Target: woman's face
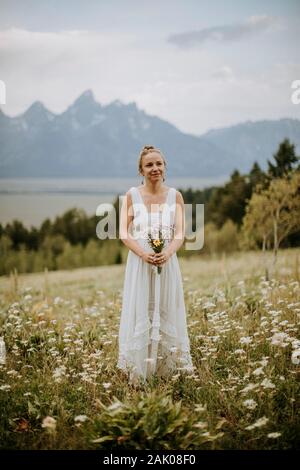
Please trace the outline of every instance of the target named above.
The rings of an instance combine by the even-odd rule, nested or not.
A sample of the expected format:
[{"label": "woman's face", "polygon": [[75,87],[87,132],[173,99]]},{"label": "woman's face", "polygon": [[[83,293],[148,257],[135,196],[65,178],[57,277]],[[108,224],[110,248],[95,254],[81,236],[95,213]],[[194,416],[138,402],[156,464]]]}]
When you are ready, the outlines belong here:
[{"label": "woman's face", "polygon": [[154,182],[159,180],[163,178],[164,174],[165,168],[164,162],[162,157],[159,153],[155,152],[151,152],[142,158],[142,173],[145,177],[147,179],[151,182]]}]

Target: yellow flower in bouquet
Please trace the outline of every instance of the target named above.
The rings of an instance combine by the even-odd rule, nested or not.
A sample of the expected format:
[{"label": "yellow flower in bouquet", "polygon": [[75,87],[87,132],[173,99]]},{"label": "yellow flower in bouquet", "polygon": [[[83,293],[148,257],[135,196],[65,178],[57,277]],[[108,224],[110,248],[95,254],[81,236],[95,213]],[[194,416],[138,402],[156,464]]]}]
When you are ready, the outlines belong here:
[{"label": "yellow flower in bouquet", "polygon": [[[156,253],[160,253],[162,250],[165,244],[165,241],[162,237],[162,232],[159,228],[159,238],[152,238],[150,231],[148,234],[148,241],[151,247],[154,251]],[[162,267],[158,265],[157,270],[158,274],[160,274],[162,269]]]}]

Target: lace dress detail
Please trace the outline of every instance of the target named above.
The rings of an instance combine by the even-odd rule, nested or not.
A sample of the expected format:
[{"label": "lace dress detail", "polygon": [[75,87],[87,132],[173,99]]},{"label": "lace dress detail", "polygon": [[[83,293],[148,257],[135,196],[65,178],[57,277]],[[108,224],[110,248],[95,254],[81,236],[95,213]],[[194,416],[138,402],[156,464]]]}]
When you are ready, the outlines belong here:
[{"label": "lace dress detail", "polygon": [[[157,267],[145,262],[129,249],[126,265],[123,292],[122,306],[119,331],[119,353],[117,367],[129,373],[129,381],[134,382],[138,379],[146,379],[155,373],[159,376],[166,376],[179,370],[193,372],[194,368],[192,362],[186,320],[186,313],[181,274],[176,252],[162,266],[161,274],[157,274]],[[174,237],[174,226],[176,206],[176,188],[170,188],[163,208],[160,212],[148,213],[138,189],[133,186],[130,190],[132,198],[134,217],[130,233],[146,251],[153,252],[148,242],[149,231],[154,239],[160,225],[163,229],[163,235],[166,247]]]}]

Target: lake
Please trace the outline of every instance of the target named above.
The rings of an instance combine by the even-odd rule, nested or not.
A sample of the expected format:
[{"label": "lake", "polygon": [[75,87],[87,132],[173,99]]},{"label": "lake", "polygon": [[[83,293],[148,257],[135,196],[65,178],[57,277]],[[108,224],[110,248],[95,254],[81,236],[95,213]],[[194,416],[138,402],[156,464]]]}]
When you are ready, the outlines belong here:
[{"label": "lake", "polygon": [[[38,227],[47,217],[53,220],[57,215],[61,215],[70,208],[75,207],[84,209],[88,215],[94,215],[98,205],[102,203],[112,203],[118,195],[124,195],[131,186],[139,186],[142,178],[86,178],[81,179],[69,178],[6,178],[0,180],[0,223],[3,225],[15,219],[21,220],[26,227],[32,226]],[[230,178],[225,176],[216,178],[167,178],[165,184],[178,189],[186,189],[190,187],[195,190],[215,185],[221,185]]]}]

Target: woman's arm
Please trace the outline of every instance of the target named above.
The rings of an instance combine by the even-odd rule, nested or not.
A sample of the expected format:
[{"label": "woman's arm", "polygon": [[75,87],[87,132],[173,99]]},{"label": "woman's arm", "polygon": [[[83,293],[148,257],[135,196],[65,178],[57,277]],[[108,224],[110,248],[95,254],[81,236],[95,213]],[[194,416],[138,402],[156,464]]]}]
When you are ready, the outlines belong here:
[{"label": "woman's arm", "polygon": [[133,220],[134,215],[133,210],[132,200],[130,191],[128,191],[125,197],[121,208],[120,221],[120,238],[125,245],[138,256],[142,258],[146,262],[150,264],[155,264],[155,254],[150,252],[145,251],[135,239],[131,235],[128,229]]},{"label": "woman's arm", "polygon": [[155,254],[155,261],[157,265],[162,266],[166,263],[171,256],[180,248],[184,241],[185,237],[185,212],[184,201],[182,195],[179,191],[176,191],[176,202],[175,223],[174,221],[175,228],[174,233],[174,237],[170,244],[166,248],[161,251],[163,252]]},{"label": "woman's arm", "polygon": [[176,191],[176,202],[175,223],[175,227],[174,238],[164,251],[168,258],[174,254],[182,245],[184,241],[185,237],[185,212],[184,201],[182,195],[179,191]]}]

